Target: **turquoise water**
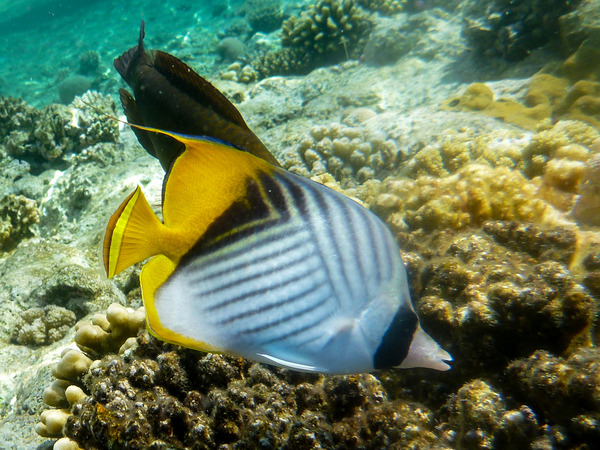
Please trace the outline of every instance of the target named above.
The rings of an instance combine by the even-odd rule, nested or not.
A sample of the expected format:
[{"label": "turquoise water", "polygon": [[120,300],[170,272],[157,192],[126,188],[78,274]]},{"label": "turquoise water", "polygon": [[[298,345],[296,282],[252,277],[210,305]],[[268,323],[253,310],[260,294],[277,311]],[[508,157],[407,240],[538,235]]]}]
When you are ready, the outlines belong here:
[{"label": "turquoise water", "polygon": [[[307,449],[311,448],[592,449],[600,447],[600,333],[600,3],[596,0],[334,0],[86,1],[0,1],[0,449],[269,448]],[[378,290],[373,280],[356,281],[365,269],[384,279],[387,261],[400,284],[397,297],[354,318],[346,308],[334,311],[328,331],[339,337],[359,323],[365,348],[342,348],[309,361],[290,361],[250,349],[224,348],[224,355],[202,352],[184,333],[200,336],[210,320],[193,309],[173,325],[177,334],[158,332],[159,338],[188,345],[189,349],[157,339],[147,332],[144,302],[167,266],[155,267],[142,293],[139,274],[146,261],[115,269],[114,218],[133,214],[124,204],[143,191],[153,212],[162,219],[164,203],[181,199],[177,215],[200,214],[181,236],[188,240],[169,255],[178,271],[169,276],[172,309],[177,312],[179,287],[173,287],[187,266],[178,264],[208,254],[207,235],[231,240],[263,208],[275,217],[288,211],[328,223],[319,245],[322,258],[344,272],[334,284],[349,293]],[[139,88],[139,73],[125,82],[112,62],[137,44],[142,20],[145,24],[144,49],[166,51],[213,84],[198,91],[197,78],[155,78]],[[210,141],[216,155],[228,159],[229,169],[215,163],[191,184],[184,176],[195,150],[133,131],[115,118],[191,135],[204,135],[235,146],[234,157]],[[248,154],[258,155],[265,173],[272,173],[271,163],[353,198],[371,212],[341,200],[306,201],[323,187],[292,190],[286,177],[239,183]],[[265,287],[251,285],[249,299],[224,322],[242,319],[248,328],[286,330],[297,319],[252,294]],[[280,366],[311,370],[311,364],[374,368],[393,360],[402,367],[349,375],[328,375],[284,369]],[[239,287],[247,277],[258,284],[289,268],[285,263],[266,271],[259,256],[243,276],[233,270],[225,280]],[[142,113],[141,120],[120,104],[119,88],[132,93]],[[408,307],[408,296],[422,328],[444,351],[424,340]],[[211,195],[215,205],[231,205],[218,214],[202,201]],[[167,100],[159,105],[141,102],[147,92]],[[254,237],[270,251],[278,242],[267,242],[258,227]],[[382,219],[374,229],[363,225],[373,214]],[[393,256],[375,247],[383,235]],[[156,229],[145,221],[140,242]],[[207,186],[212,169],[226,175]],[[150,53],[148,67],[154,71],[160,60]],[[165,178],[177,194],[167,200]],[[417,340],[426,348],[405,355]],[[180,62],[160,69],[171,76]],[[280,350],[293,360],[297,347]],[[377,313],[398,307],[404,314]],[[243,193],[232,200],[231,186]],[[397,243],[404,265],[395,257]]]}]

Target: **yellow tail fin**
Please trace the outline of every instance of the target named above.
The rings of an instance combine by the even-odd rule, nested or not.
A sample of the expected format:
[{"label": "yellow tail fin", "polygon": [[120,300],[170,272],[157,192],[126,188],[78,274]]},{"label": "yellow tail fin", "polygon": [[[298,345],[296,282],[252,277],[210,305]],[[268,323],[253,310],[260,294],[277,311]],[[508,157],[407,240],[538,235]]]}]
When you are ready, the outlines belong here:
[{"label": "yellow tail fin", "polygon": [[111,217],[107,226],[103,249],[104,264],[107,275],[110,278],[132,265],[159,253],[160,235],[164,226],[153,212],[139,185],[134,192],[128,196]]}]

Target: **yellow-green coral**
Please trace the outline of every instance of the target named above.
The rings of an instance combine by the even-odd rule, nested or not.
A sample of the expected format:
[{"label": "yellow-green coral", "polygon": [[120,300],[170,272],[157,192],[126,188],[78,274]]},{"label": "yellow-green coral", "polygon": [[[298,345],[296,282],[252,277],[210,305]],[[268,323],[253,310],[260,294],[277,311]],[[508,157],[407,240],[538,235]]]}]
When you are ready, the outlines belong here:
[{"label": "yellow-green coral", "polygon": [[383,184],[382,191],[397,198],[396,202],[392,203],[394,208],[399,208],[394,212],[386,211],[393,214],[400,214],[411,229],[423,229],[428,230],[448,228],[459,229],[469,226],[477,226],[490,219],[504,220],[543,221],[554,222],[554,210],[544,200],[535,197],[539,185],[528,180],[518,172],[505,167],[494,168],[480,164],[472,163],[465,166],[452,175],[442,178],[427,176],[420,176],[415,180],[406,178],[402,179],[388,179]]},{"label": "yellow-green coral", "polygon": [[[499,131],[476,136],[472,131],[447,133],[439,142],[430,143],[407,162],[399,173],[403,178],[392,176],[385,180],[376,193],[370,192],[369,197],[364,197],[364,191],[356,190],[358,196],[385,218],[394,229],[461,229],[468,226],[478,226],[487,220],[514,220],[544,224],[558,224],[573,223],[568,214],[576,203],[589,205],[595,212],[600,202],[596,193],[597,184],[591,181],[597,171],[594,157],[600,149],[600,135],[596,129],[579,121],[561,121],[551,128],[535,134],[530,139],[514,136],[511,132]],[[578,220],[591,222],[580,206],[577,210]],[[585,201],[581,201],[580,194],[585,194]]]},{"label": "yellow-green coral", "polygon": [[480,111],[485,114],[530,130],[535,130],[541,122],[551,117],[551,109],[546,105],[542,103],[531,107],[526,106],[513,100],[504,99],[494,100],[494,95],[492,90],[484,84],[480,83],[474,83],[469,86],[461,96],[452,97],[444,101],[440,106],[441,110],[454,111]]},{"label": "yellow-green coral", "polygon": [[485,114],[530,130],[536,130],[550,119],[561,119],[580,120],[600,129],[600,84],[597,70],[600,66],[600,49],[584,45],[561,65],[550,64],[531,78],[523,104],[513,100],[502,99],[494,100],[493,91],[483,83],[474,83],[468,86],[462,95],[450,97],[441,104],[440,109],[451,111],[480,111]]}]

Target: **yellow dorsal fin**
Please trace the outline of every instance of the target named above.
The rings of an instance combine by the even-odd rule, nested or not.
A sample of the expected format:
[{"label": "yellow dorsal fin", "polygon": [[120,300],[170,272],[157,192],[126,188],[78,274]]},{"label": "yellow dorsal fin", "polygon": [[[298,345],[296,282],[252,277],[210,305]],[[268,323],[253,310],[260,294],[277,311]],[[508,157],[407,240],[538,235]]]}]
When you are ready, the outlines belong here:
[{"label": "yellow dorsal fin", "polygon": [[193,227],[197,237],[201,236],[208,225],[218,217],[236,201],[242,200],[246,196],[249,180],[258,178],[262,174],[271,174],[276,168],[265,161],[251,154],[220,142],[179,136],[178,138],[185,144],[186,148],[182,155],[177,158],[168,172],[164,188],[163,211],[163,221],[168,227],[179,228]]},{"label": "yellow dorsal fin", "polygon": [[104,242],[103,253],[105,270],[109,278],[117,274],[128,267],[160,252],[161,235],[164,227],[151,208],[139,186],[128,196],[111,217],[107,226]]},{"label": "yellow dorsal fin", "polygon": [[270,174],[279,169],[262,159],[228,144],[208,138],[190,136],[133,124],[129,124],[133,127],[169,136],[185,144],[185,150],[173,163],[166,175],[163,190],[163,225],[153,212],[139,188],[127,198],[115,213],[108,224],[104,247],[104,258],[107,275],[111,277],[133,264],[155,255],[163,254],[176,264],[194,245],[212,223],[237,201],[243,200],[246,196],[249,182],[253,179],[257,180],[263,174]]}]

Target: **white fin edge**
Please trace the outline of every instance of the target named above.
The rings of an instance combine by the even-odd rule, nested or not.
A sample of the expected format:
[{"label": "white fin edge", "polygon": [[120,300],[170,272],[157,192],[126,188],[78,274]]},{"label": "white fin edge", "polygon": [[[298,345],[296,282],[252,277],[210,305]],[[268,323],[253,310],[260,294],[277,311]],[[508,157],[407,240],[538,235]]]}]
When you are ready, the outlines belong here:
[{"label": "white fin edge", "polygon": [[444,350],[419,326],[414,334],[409,351],[406,357],[398,367],[401,368],[418,368],[416,367],[429,368],[442,371],[450,370],[451,366],[445,363],[453,360],[452,356]]},{"label": "white fin edge", "polygon": [[318,367],[291,362],[286,360],[275,357],[274,356],[262,353],[257,353],[257,357],[258,356],[264,359],[266,363],[272,362],[272,363],[285,368],[308,372],[315,372],[319,371]]}]

